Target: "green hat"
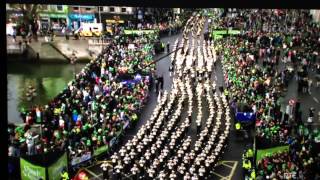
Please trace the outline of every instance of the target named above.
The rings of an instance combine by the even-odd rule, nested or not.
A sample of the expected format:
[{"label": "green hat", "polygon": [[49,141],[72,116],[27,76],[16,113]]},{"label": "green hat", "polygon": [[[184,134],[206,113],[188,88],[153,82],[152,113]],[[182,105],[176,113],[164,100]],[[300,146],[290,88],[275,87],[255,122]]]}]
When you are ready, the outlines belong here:
[{"label": "green hat", "polygon": [[87,146],[91,146],[91,140],[89,139],[87,139],[86,144]]}]

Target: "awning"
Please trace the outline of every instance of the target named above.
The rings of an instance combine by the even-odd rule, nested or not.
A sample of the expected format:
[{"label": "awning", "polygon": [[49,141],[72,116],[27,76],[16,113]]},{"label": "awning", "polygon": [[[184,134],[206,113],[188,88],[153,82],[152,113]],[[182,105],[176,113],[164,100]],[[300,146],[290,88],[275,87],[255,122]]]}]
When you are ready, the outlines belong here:
[{"label": "awning", "polygon": [[67,17],[67,15],[66,14],[62,14],[48,13],[42,13],[38,14],[40,15],[40,17],[46,18],[44,17],[55,18],[62,18],[66,19]]},{"label": "awning", "polygon": [[117,21],[112,19],[108,19],[107,18],[106,23],[124,23],[124,20],[119,20]]}]

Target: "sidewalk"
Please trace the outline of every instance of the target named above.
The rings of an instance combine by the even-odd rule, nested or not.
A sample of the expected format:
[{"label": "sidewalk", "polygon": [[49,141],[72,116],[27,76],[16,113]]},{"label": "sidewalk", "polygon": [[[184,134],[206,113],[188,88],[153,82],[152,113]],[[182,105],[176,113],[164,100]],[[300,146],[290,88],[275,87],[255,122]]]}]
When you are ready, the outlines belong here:
[{"label": "sidewalk", "polygon": [[[67,60],[64,56],[68,57],[72,57],[72,52],[75,51],[78,59],[78,62],[89,62],[91,58],[88,51],[89,47],[88,42],[88,38],[86,38],[79,40],[74,40],[72,36],[68,41],[64,36],[56,36],[53,41],[46,42],[44,37],[38,37],[38,42],[33,39],[29,45],[34,51],[39,53],[40,55],[40,60],[49,59],[61,59]],[[13,42],[13,41],[12,37],[7,36],[7,47],[9,47],[12,49],[17,49],[20,41],[24,44],[21,36],[16,37],[16,42]],[[50,48],[52,49],[53,48],[58,52],[56,53],[52,54],[50,49],[46,47],[44,47],[44,43],[48,43],[47,44],[55,47]]]}]

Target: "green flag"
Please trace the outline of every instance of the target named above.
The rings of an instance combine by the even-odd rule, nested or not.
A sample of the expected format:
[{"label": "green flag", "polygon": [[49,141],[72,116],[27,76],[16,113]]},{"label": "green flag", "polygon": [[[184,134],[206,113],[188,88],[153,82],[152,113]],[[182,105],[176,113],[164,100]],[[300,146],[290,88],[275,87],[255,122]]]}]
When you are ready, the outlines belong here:
[{"label": "green flag", "polygon": [[46,179],[46,169],[45,167],[37,166],[27,161],[22,158],[20,158],[20,169],[21,179],[24,180],[39,180],[41,177],[44,180]]},{"label": "green flag", "polygon": [[281,153],[289,150],[289,146],[288,145],[286,146],[280,146],[272,148],[265,149],[261,149],[257,150],[256,162],[258,163],[260,160],[267,156],[271,156],[276,153]]},{"label": "green flag", "polygon": [[67,160],[67,156],[65,152],[58,160],[49,167],[48,168],[48,172],[49,180],[55,180],[60,179],[60,175],[64,168],[67,168],[68,161]]}]

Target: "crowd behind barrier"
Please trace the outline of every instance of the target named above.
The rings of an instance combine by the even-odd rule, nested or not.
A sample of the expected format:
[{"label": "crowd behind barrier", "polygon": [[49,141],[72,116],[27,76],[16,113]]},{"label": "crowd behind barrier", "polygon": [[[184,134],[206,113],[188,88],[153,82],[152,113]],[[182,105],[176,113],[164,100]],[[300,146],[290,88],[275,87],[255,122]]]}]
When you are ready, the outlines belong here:
[{"label": "crowd behind barrier", "polygon": [[[12,126],[8,127],[9,156],[16,156],[41,154],[53,151],[57,149],[68,151],[70,161],[72,165],[88,160],[104,151],[110,150],[124,130],[138,122],[140,110],[146,102],[151,85],[152,77],[155,70],[155,65],[145,66],[152,62],[154,54],[153,43],[157,38],[154,34],[145,36],[133,37],[122,36],[109,40],[108,44],[99,55],[88,64],[77,74],[75,79],[68,83],[67,87],[49,103],[43,107],[36,106],[30,109],[21,109],[21,116],[26,125],[18,127]],[[40,124],[42,133],[35,131],[31,127],[35,124]],[[128,49],[129,44],[133,44],[135,49]]]},{"label": "crowd behind barrier", "polygon": [[[239,17],[227,17],[217,21],[219,27],[226,27],[235,26],[231,23],[236,21],[246,24],[246,31],[243,35],[226,39],[222,39],[216,42],[220,56],[222,60],[227,89],[231,96],[231,103],[235,113],[240,106],[247,106],[251,112],[255,113],[257,118],[256,123],[256,143],[257,148],[266,148],[274,146],[290,144],[289,153],[285,153],[266,158],[258,165],[259,179],[284,179],[284,173],[295,172],[297,176],[312,179],[320,175],[314,170],[319,168],[319,152],[314,151],[318,143],[316,139],[319,135],[318,131],[313,134],[309,133],[301,143],[301,136],[296,137],[294,134],[299,127],[311,131],[310,127],[306,127],[302,124],[300,105],[289,104],[285,112],[280,111],[280,99],[288,86],[288,80],[298,80],[298,91],[304,90],[306,94],[309,84],[304,82],[313,80],[307,78],[308,71],[311,71],[319,62],[319,28],[314,25],[311,21],[310,15],[304,10],[282,10],[282,14],[274,10],[247,10],[240,13]],[[250,177],[254,179],[256,175],[254,168],[247,168],[246,177]],[[281,60],[286,65],[291,64],[294,68],[293,70],[287,67],[283,70],[279,70],[278,66]],[[290,17],[293,14],[300,14],[300,16]],[[254,21],[255,18],[262,18],[258,21]],[[292,74],[296,74],[294,79],[292,78]],[[292,139],[300,139],[296,142]],[[310,112],[309,118],[313,116]],[[311,168],[312,164],[316,169]],[[306,139],[307,144],[303,143]]]}]

